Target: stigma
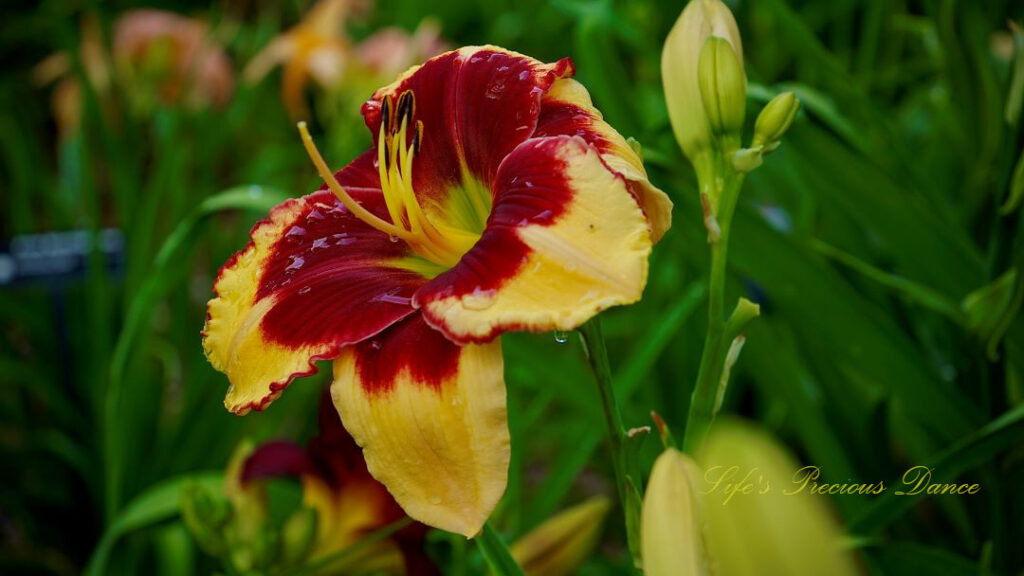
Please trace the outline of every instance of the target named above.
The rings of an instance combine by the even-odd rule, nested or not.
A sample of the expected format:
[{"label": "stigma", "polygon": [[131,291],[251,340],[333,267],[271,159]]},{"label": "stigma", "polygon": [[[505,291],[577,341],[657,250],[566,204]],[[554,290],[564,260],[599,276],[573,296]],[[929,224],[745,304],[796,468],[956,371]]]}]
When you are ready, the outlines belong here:
[{"label": "stigma", "polygon": [[385,96],[381,103],[381,119],[377,145],[377,165],[382,193],[390,222],[375,215],[364,208],[350,196],[333,175],[314,144],[305,123],[301,121],[298,126],[306,150],[327,186],[355,217],[394,239],[404,241],[421,257],[445,268],[452,268],[475,243],[479,235],[432,220],[421,205],[413,187],[413,166],[423,140],[424,126],[421,120],[414,121],[415,109],[415,98],[412,91],[406,90],[397,99],[392,95]]}]

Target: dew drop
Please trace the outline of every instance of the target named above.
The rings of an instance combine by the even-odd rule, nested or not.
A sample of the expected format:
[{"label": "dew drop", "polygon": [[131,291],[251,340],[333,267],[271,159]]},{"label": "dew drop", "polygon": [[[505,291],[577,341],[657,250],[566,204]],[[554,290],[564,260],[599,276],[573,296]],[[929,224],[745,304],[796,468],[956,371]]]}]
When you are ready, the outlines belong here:
[{"label": "dew drop", "polygon": [[304,264],[304,258],[296,255],[290,256],[291,261],[289,265],[285,269],[286,272],[293,272],[301,268]]},{"label": "dew drop", "polygon": [[300,226],[292,226],[286,233],[285,237],[299,236],[303,236],[307,233],[306,229]]},{"label": "dew drop", "polygon": [[499,66],[497,70],[500,72],[505,72],[509,70],[509,66],[505,65],[501,65],[503,66]]},{"label": "dew drop", "polygon": [[551,210],[544,210],[533,217],[534,220],[546,220],[550,218],[553,214]]},{"label": "dew drop", "polygon": [[316,250],[328,248],[329,246],[328,240],[325,238],[316,238],[312,244],[310,250],[311,252]]},{"label": "dew drop", "polygon": [[372,340],[370,343],[370,347],[374,350],[380,350],[382,346],[381,342],[378,340]]},{"label": "dew drop", "polygon": [[309,293],[311,291],[311,287],[309,286],[304,286],[298,290],[298,294],[302,295],[305,294]]},{"label": "dew drop", "polygon": [[397,295],[398,289],[394,289],[386,293],[381,294],[373,298],[371,301],[378,302],[383,302],[405,306],[409,306],[411,302],[411,299],[407,297],[402,297]]},{"label": "dew drop", "polygon": [[396,236],[393,235],[389,236],[389,240],[393,243],[397,243],[399,240],[400,239]]},{"label": "dew drop", "polygon": [[324,220],[325,216],[318,209],[314,208],[314,209],[310,211],[306,218],[307,218],[307,223],[310,222]]},{"label": "dew drop", "polygon": [[518,77],[520,81],[524,81],[528,79],[530,74],[531,73],[527,70],[522,70],[524,71],[521,71]]},{"label": "dew drop", "polygon": [[257,185],[253,185],[249,187],[248,191],[249,197],[255,199],[261,197],[263,192],[262,187]]},{"label": "dew drop", "polygon": [[553,333],[555,341],[561,344],[568,342],[569,335],[567,331],[558,330]]}]

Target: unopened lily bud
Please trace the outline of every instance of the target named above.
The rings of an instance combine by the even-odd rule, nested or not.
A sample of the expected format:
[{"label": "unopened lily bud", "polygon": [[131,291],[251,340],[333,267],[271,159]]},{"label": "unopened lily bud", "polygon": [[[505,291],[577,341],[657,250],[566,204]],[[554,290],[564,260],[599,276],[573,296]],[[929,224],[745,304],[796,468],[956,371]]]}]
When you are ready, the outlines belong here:
[{"label": "unopened lily bud", "polygon": [[755,124],[755,131],[752,143],[753,148],[762,147],[765,154],[774,151],[781,143],[781,139],[792,124],[799,109],[799,101],[793,92],[786,92],[778,95],[770,101],[760,113]]},{"label": "unopened lily bud", "polygon": [[691,0],[682,12],[669,34],[663,48],[661,66],[667,107],[675,136],[684,153],[695,165],[708,161],[698,157],[710,149],[714,141],[711,124],[705,112],[699,81],[699,65],[701,53],[709,37],[717,37],[725,40],[730,45],[741,74],[743,69],[742,45],[735,19],[727,7],[719,0]]},{"label": "unopened lily bud", "polygon": [[599,496],[559,513],[525,535],[510,546],[510,553],[528,576],[566,576],[577,573],[584,562],[589,557],[599,538],[603,521],[610,507],[610,501],[605,497]]},{"label": "unopened lily bud", "polygon": [[189,482],[182,489],[180,506],[183,522],[203,551],[213,556],[220,556],[226,552],[223,534],[223,529],[231,517],[231,511],[225,499],[215,497],[204,487],[194,482]]},{"label": "unopened lily bud", "polygon": [[844,545],[844,534],[826,496],[812,493],[813,484],[826,482],[815,467],[801,467],[790,453],[770,434],[752,425],[728,419],[719,419],[712,428],[697,458],[704,472],[702,492],[704,535],[711,571],[715,574],[734,576],[762,576],[766,574],[783,574],[791,576],[854,576],[860,573],[854,556]]},{"label": "unopened lily bud", "polygon": [[700,94],[712,132],[719,140],[720,147],[727,151],[737,148],[745,116],[746,80],[743,69],[730,42],[720,37],[712,36],[707,38],[701,52],[698,68]]},{"label": "unopened lily bud", "polygon": [[282,560],[287,564],[298,562],[307,557],[315,540],[317,533],[317,513],[315,509],[304,507],[295,511],[286,522],[281,531]]},{"label": "unopened lily bud", "polygon": [[708,574],[702,537],[700,513],[697,492],[700,488],[701,473],[696,464],[689,456],[671,448],[664,451],[655,462],[644,499],[642,517],[642,547],[643,569],[645,576],[704,576]]}]

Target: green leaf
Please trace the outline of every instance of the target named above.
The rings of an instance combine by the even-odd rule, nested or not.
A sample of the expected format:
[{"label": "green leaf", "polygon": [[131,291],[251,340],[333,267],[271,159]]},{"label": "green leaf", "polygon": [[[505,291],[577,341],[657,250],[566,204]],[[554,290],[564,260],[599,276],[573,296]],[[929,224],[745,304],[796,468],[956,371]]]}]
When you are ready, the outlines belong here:
[{"label": "green leaf", "polygon": [[[932,483],[951,482],[962,474],[986,463],[1003,451],[1024,442],[1024,404],[1018,406],[956,443],[949,449],[925,461],[922,465],[932,469]],[[867,535],[876,534],[912,507],[923,495],[894,495],[900,484],[898,480],[885,484],[891,488],[850,524],[851,532]]]}]

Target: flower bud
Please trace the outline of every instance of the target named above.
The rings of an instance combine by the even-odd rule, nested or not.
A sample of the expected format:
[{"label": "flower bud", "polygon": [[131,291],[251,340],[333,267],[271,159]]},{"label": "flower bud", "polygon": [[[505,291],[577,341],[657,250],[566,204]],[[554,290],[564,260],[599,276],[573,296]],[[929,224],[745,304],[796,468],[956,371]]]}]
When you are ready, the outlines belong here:
[{"label": "flower bud", "polygon": [[792,124],[799,109],[799,101],[793,92],[786,92],[778,95],[770,101],[760,113],[755,124],[755,131],[752,143],[752,148],[762,147],[765,154],[775,150],[781,143],[781,138]]},{"label": "flower bud", "polygon": [[304,507],[297,510],[288,518],[281,531],[282,558],[285,564],[298,563],[307,558],[317,536],[317,513],[315,509]]},{"label": "flower bud", "polygon": [[723,38],[712,36],[707,38],[701,51],[698,68],[700,95],[713,134],[719,139],[720,147],[727,151],[737,148],[745,116],[746,82],[744,72],[730,43]]},{"label": "flower bud", "polygon": [[768,433],[752,425],[720,418],[711,430],[698,459],[704,472],[701,510],[705,525],[704,535],[713,574],[733,576],[760,576],[766,574],[785,574],[789,576],[854,576],[860,573],[855,560],[843,543],[844,534],[826,496],[811,493],[811,484],[801,488],[801,472],[814,469],[801,467],[783,446]]},{"label": "flower bud", "polygon": [[671,448],[664,451],[655,462],[644,499],[642,517],[642,547],[643,569],[645,576],[704,576],[708,574],[702,537],[697,495],[701,474],[697,466],[689,456]]},{"label": "flower bud", "polygon": [[742,44],[736,22],[728,8],[719,0],[691,0],[682,12],[669,34],[663,48],[661,66],[667,107],[675,136],[684,153],[696,164],[703,161],[698,156],[709,149],[713,142],[711,123],[706,115],[702,99],[699,78],[699,65],[701,53],[709,36],[722,38],[730,45],[741,76],[743,68]]},{"label": "flower bud", "polygon": [[223,535],[223,529],[231,517],[231,510],[224,498],[218,498],[212,495],[209,490],[193,481],[189,481],[182,489],[180,506],[182,519],[186,527],[204,552],[213,556],[219,556],[224,554],[226,550]]},{"label": "flower bud", "polygon": [[598,496],[559,513],[525,535],[510,546],[510,551],[513,557],[526,573],[532,576],[555,576],[576,574],[584,562],[590,555],[599,538],[603,521],[610,507],[610,501],[602,496]]}]

